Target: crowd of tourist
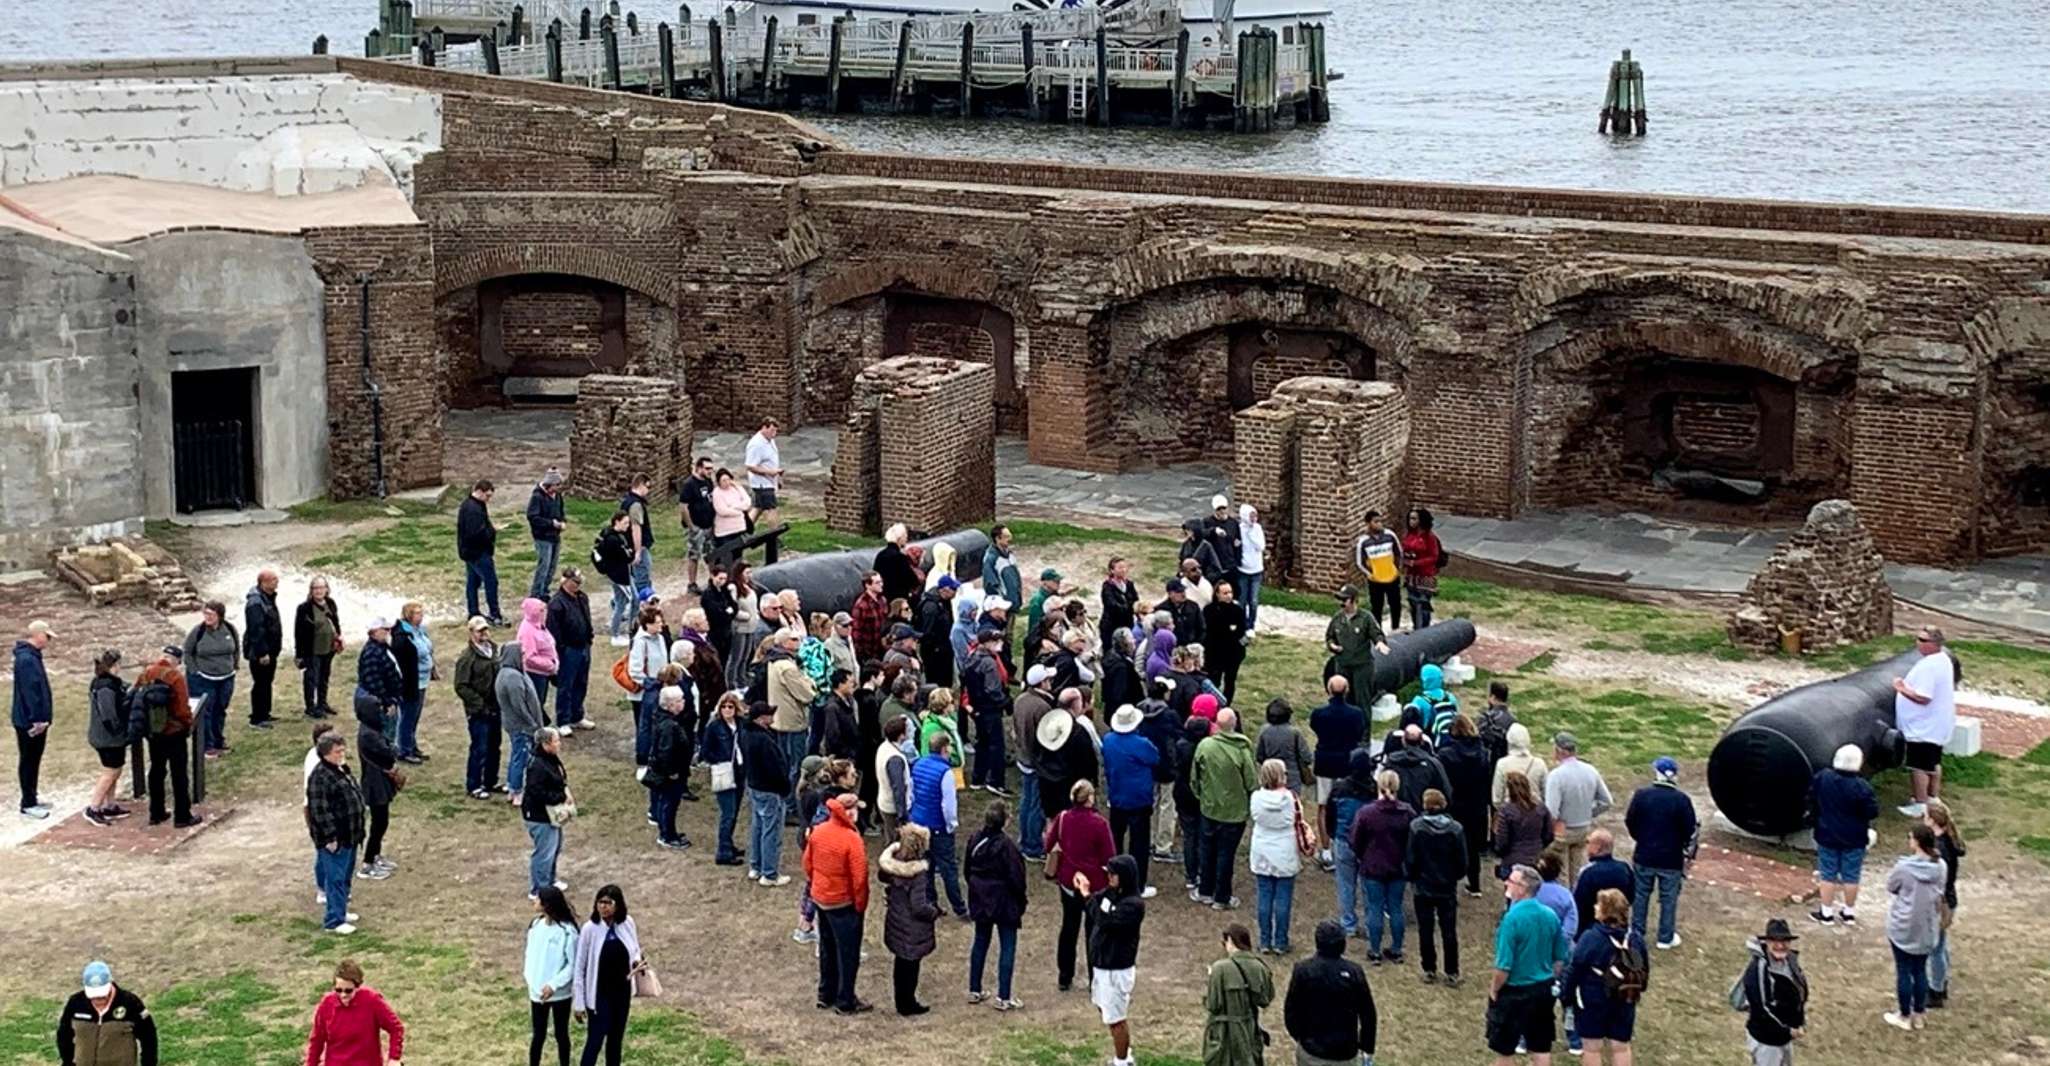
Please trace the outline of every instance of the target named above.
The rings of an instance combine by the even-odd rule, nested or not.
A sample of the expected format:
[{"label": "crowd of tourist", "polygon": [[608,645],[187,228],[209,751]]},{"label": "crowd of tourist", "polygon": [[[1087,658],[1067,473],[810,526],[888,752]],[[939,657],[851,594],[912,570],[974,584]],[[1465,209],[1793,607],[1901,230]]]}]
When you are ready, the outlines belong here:
[{"label": "crowd of tourist", "polygon": [[[1675,760],[1661,757],[1626,805],[1631,862],[1596,819],[1617,800],[1566,731],[1538,755],[1500,680],[1471,714],[1430,664],[1386,735],[1374,735],[1375,658],[1389,654],[1405,600],[1414,626],[1427,626],[1444,549],[1420,508],[1397,534],[1372,515],[1356,549],[1366,595],[1345,587],[1326,628],[1325,699],[1299,728],[1292,705],[1274,699],[1251,720],[1233,704],[1238,668],[1256,632],[1266,539],[1256,512],[1220,497],[1186,528],[1175,571],[1149,606],[1128,559],[1110,561],[1093,607],[1055,567],[1041,570],[1027,600],[1011,529],[993,527],[978,586],[960,581],[950,546],[924,553],[893,527],[847,611],[808,613],[799,594],[756,589],[747,563],[722,550],[775,512],[781,469],[772,422],[747,444],[745,501],[733,499],[731,474],[700,458],[678,492],[692,606],[656,595],[651,560],[655,520],[647,479],[637,477],[592,547],[592,565],[611,588],[612,680],[629,692],[635,768],[657,848],[685,850],[678,806],[710,790],[718,809],[712,861],[766,890],[791,889],[796,942],[815,946],[818,1007],[851,1016],[871,1011],[861,973],[870,907],[880,897],[894,1012],[917,1017],[942,918],[972,924],[972,948],[951,967],[971,1003],[1018,1011],[1014,965],[1038,870],[1059,896],[1051,928],[1058,988],[1085,983],[1119,1066],[1132,1063],[1130,1015],[1149,907],[1217,913],[1218,947],[1203,994],[1205,1063],[1259,1063],[1277,985],[1268,960],[1295,954],[1295,888],[1306,875],[1334,878],[1338,911],[1314,921],[1313,953],[1293,965],[1281,1018],[1303,1065],[1372,1062],[1379,1030],[1369,976],[1403,968],[1413,918],[1420,981],[1461,985],[1460,910],[1495,927],[1483,1033],[1494,1055],[1545,1063],[1556,1046],[1625,1066],[1655,953],[1681,944],[1678,909],[1701,826]],[[420,604],[359,624],[353,741],[329,721],[328,679],[347,632],[325,581],[310,581],[291,634],[312,733],[302,793],[325,929],[353,933],[352,881],[390,878],[399,866],[386,847],[392,800],[432,757],[418,739],[427,692],[450,683],[467,722],[464,792],[514,807],[531,843],[525,889],[535,911],[524,950],[535,1066],[552,1039],[560,1065],[571,1058],[571,1018],[585,1024],[582,1064],[619,1063],[633,997],[659,988],[618,885],[603,886],[580,925],[557,871],[578,807],[564,740],[600,726],[587,711],[595,627],[581,565],[561,565],[561,477],[552,470],[535,486],[526,512],[539,563],[512,628],[498,614],[491,482],[477,482],[456,517],[471,617],[445,677]],[[188,735],[211,758],[229,753],[228,711],[246,669],[252,729],[271,726],[271,680],[285,645],[276,574],[261,573],[237,626],[217,601],[128,686],[112,649],[96,657],[86,731],[105,768],[86,816],[100,825],[127,815],[111,798],[130,744],[148,742],[151,821],[171,819],[193,825],[182,759]],[[1896,685],[1916,786],[1909,852],[1889,874],[1886,932],[1898,970],[1898,1003],[1885,1022],[1915,1030],[1946,1000],[1960,838],[1925,746],[1949,731],[1951,668],[1938,630],[1920,632],[1925,660]],[[1853,745],[1813,780],[1821,925],[1852,925],[1877,803]],[[1804,1030],[1807,987],[1789,925],[1775,917],[1751,943],[1751,961],[1731,989],[1756,1064],[1786,1063]],[[156,1034],[143,1005],[94,962],[57,1033],[65,1063],[155,1061]],[[315,1014],[308,1064],[399,1063],[405,1027],[349,961]],[[13,720],[22,751],[22,813],[42,818],[35,769],[52,717],[41,656],[55,634],[36,621],[15,647]],[[967,792],[985,792],[979,823],[963,828]],[[1232,914],[1251,875],[1253,928]]]}]

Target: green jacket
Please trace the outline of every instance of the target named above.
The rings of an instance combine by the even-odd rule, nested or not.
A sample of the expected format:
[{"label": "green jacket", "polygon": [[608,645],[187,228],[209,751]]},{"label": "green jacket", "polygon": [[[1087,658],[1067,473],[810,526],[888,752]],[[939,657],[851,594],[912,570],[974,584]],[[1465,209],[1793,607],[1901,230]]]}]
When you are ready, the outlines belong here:
[{"label": "green jacket", "polygon": [[1338,650],[1333,653],[1336,664],[1343,671],[1350,673],[1358,668],[1371,665],[1376,645],[1385,639],[1381,627],[1371,614],[1364,610],[1358,610],[1350,619],[1341,611],[1333,616],[1327,627],[1325,638],[1327,646],[1336,645]]},{"label": "green jacket", "polygon": [[458,656],[453,671],[453,686],[464,707],[466,718],[480,718],[497,719],[499,714],[495,690],[498,648],[495,644],[488,643],[481,649],[473,643],[466,642],[463,652]]},{"label": "green jacket", "polygon": [[1257,765],[1254,760],[1251,742],[1244,734],[1235,732],[1218,732],[1200,742],[1194,751],[1193,783],[1202,816],[1217,822],[1244,823],[1249,819],[1249,797],[1259,786]]},{"label": "green jacket", "polygon": [[1249,951],[1234,951],[1231,955],[1210,965],[1204,1004],[1207,1014],[1203,1045],[1203,1066],[1260,1066],[1265,1059],[1258,1016],[1260,1010],[1272,1002],[1274,995],[1273,978],[1265,963]]},{"label": "green jacket", "polygon": [[931,739],[943,732],[951,736],[951,745],[948,759],[950,766],[957,768],[963,766],[962,753],[963,746],[958,724],[951,716],[929,713],[921,715],[917,739],[917,750],[921,756],[931,754]]}]

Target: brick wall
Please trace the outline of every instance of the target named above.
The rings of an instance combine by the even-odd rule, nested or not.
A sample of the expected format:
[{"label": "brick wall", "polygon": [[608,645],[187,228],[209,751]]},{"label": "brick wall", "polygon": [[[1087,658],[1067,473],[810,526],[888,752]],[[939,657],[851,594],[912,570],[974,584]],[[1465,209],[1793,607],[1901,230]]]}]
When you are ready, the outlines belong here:
[{"label": "brick wall", "polygon": [[1673,433],[1676,443],[1688,451],[1741,456],[1754,452],[1759,444],[1760,414],[1756,404],[1694,398],[1684,398],[1674,402],[1672,413]]},{"label": "brick wall", "polygon": [[[410,225],[307,230],[306,247],[324,284],[329,430],[329,493],[339,498],[367,495],[374,490],[375,453],[381,452],[386,491],[436,484],[441,480],[443,457],[444,376],[436,327],[432,247],[426,226]],[[378,390],[383,439],[381,450],[373,441],[372,396],[363,379],[359,275],[370,276],[370,374]]]},{"label": "brick wall", "polygon": [[692,432],[691,410],[680,385],[672,379],[596,374],[584,377],[580,383],[571,440],[571,465],[567,475],[567,491],[574,496],[615,500],[624,494],[636,474],[648,476],[654,500],[665,499],[688,471]]},{"label": "brick wall", "polygon": [[1898,396],[1890,401],[1860,399],[1853,422],[1853,454],[1859,458],[1851,468],[1850,501],[1866,520],[1882,552],[1893,559],[1947,562],[1969,557],[1981,491],[1973,440],[1974,411],[1962,403],[1943,405]]},{"label": "brick wall", "polygon": [[1825,500],[1812,508],[1804,525],[1777,548],[1750,581],[1726,624],[1733,643],[1760,651],[1779,650],[1783,632],[1799,631],[1803,649],[1820,649],[1890,635],[1893,629],[1894,597],[1883,573],[1884,560],[1853,506],[1844,500]]},{"label": "brick wall", "polygon": [[1405,509],[1406,457],[1410,451],[1410,413],[1402,388],[1391,383],[1305,376],[1279,384],[1270,398],[1238,413],[1234,420],[1237,445],[1232,466],[1233,496],[1261,511],[1268,533],[1268,573],[1277,581],[1295,587],[1329,592],[1354,579],[1352,543],[1364,530],[1368,510],[1398,513]]},{"label": "brick wall", "polygon": [[898,356],[873,364],[856,376],[850,412],[843,424],[826,506],[829,526],[848,532],[874,534],[899,521],[915,531],[941,532],[987,521],[995,511],[994,442],[995,438],[994,371],[986,364],[918,356]]}]

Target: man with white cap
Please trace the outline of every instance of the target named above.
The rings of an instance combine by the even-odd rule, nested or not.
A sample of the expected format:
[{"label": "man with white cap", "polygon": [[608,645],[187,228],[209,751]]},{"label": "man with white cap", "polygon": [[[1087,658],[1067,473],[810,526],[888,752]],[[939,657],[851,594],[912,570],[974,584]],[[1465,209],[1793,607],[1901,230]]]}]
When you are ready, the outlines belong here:
[{"label": "man with white cap", "polygon": [[1216,555],[1219,568],[1217,572],[1203,575],[1214,585],[1221,580],[1228,580],[1237,573],[1241,562],[1242,540],[1238,518],[1232,511],[1228,497],[1218,493],[1211,500],[1212,513],[1203,522],[1204,538]]},{"label": "man with white cap", "polygon": [[1020,776],[1020,791],[1018,809],[1020,847],[1026,858],[1035,859],[1043,854],[1043,831],[1045,819],[1041,803],[1040,750],[1037,737],[1040,721],[1055,709],[1056,697],[1050,685],[1052,670],[1044,664],[1035,664],[1025,669],[1025,687],[1014,700],[1012,715],[1012,746]]},{"label": "man with white cap", "polygon": [[1155,788],[1155,770],[1162,758],[1156,743],[1139,732],[1145,714],[1129,702],[1119,707],[1111,716],[1109,735],[1103,738],[1101,751],[1111,832],[1117,853],[1131,855],[1136,863],[1143,898],[1151,898],[1156,893],[1147,878],[1151,854],[1151,835]]},{"label": "man with white cap", "polygon": [[96,959],[84,968],[81,991],[72,994],[65,1004],[56,1033],[56,1046],[62,1066],[156,1066],[158,1059],[158,1041],[155,1022],[140,997],[114,984],[109,965]]},{"label": "man with white cap", "polygon": [[53,700],[42,656],[53,634],[47,622],[38,620],[30,622],[25,634],[14,646],[11,720],[18,742],[18,770],[21,793],[20,812],[25,818],[46,819],[51,809],[39,801],[38,790],[41,763],[52,719]]}]

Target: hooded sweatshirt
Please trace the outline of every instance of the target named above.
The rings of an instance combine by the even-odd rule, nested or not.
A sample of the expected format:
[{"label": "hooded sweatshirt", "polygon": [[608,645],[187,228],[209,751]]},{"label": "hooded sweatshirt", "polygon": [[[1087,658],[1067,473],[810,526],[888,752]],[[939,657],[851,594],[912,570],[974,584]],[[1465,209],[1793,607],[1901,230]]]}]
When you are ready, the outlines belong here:
[{"label": "hooded sweatshirt", "polygon": [[1746,1025],[1747,1034],[1762,1045],[1783,1047],[1793,1042],[1792,1029],[1806,1027],[1805,1006],[1809,992],[1808,983],[1799,964],[1798,951],[1790,951],[1785,961],[1773,961],[1760,940],[1752,939],[1746,944],[1752,957],[1739,981],[1739,991],[1748,1014]]},{"label": "hooded sweatshirt", "polygon": [[1250,868],[1254,875],[1293,878],[1301,871],[1301,857],[1297,847],[1295,828],[1298,806],[1294,793],[1286,789],[1262,788],[1252,794],[1249,803],[1252,827],[1249,854]]},{"label": "hooded sweatshirt", "polygon": [[520,643],[506,642],[499,650],[499,669],[493,685],[503,727],[509,736],[530,735],[547,721],[540,700],[526,671]]},{"label": "hooded sweatshirt", "polygon": [[1250,504],[1241,504],[1238,511],[1239,534],[1241,546],[1238,570],[1245,574],[1258,574],[1264,572],[1264,557],[1266,546],[1265,528],[1253,522],[1255,510]]},{"label": "hooded sweatshirt", "polygon": [[18,729],[27,729],[33,725],[52,721],[53,702],[41,651],[29,639],[16,640],[13,650],[13,688],[11,712],[11,724]]},{"label": "hooded sweatshirt", "polygon": [[1888,875],[1887,888],[1890,898],[1886,927],[1889,941],[1903,952],[1913,955],[1927,955],[1934,951],[1942,934],[1940,914],[1946,878],[1946,868],[1943,861],[1916,853],[1900,858]]},{"label": "hooded sweatshirt", "polygon": [[538,598],[529,597],[523,600],[521,606],[523,620],[517,631],[517,642],[521,649],[528,672],[550,677],[557,673],[559,666],[557,642],[547,627],[547,604]]},{"label": "hooded sweatshirt", "polygon": [[1085,920],[1087,928],[1087,956],[1092,970],[1115,971],[1135,968],[1145,910],[1138,892],[1138,875],[1136,861],[1130,855],[1117,855],[1108,863],[1108,872],[1116,875],[1117,883],[1091,895],[1085,903]]},{"label": "hooded sweatshirt", "polygon": [[1149,682],[1168,672],[1171,666],[1172,654],[1177,645],[1177,638],[1173,631],[1166,629],[1157,629],[1148,640],[1144,677]]},{"label": "hooded sweatshirt", "polygon": [[1491,786],[1491,802],[1498,808],[1507,801],[1506,773],[1514,771],[1524,773],[1529,780],[1533,796],[1542,802],[1547,765],[1542,758],[1531,753],[1529,729],[1520,723],[1508,727],[1506,738],[1509,754],[1496,763]]},{"label": "hooded sweatshirt", "polygon": [[1412,821],[1405,850],[1405,867],[1407,879],[1414,883],[1416,895],[1421,898],[1448,899],[1453,897],[1458,883],[1465,874],[1467,847],[1463,826],[1447,814],[1440,812],[1420,815]]},{"label": "hooded sweatshirt", "polygon": [[1458,700],[1444,689],[1443,669],[1435,664],[1424,664],[1419,671],[1419,693],[1408,705],[1413,714],[1405,714],[1403,723],[1416,722],[1436,742],[1442,738],[1458,708]]}]

